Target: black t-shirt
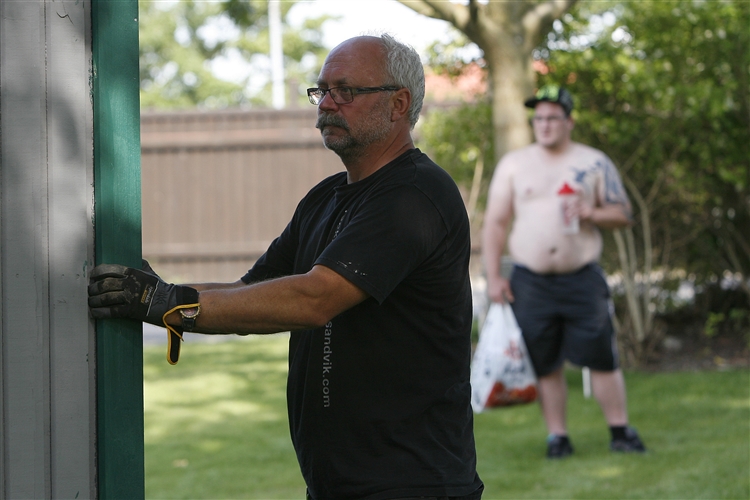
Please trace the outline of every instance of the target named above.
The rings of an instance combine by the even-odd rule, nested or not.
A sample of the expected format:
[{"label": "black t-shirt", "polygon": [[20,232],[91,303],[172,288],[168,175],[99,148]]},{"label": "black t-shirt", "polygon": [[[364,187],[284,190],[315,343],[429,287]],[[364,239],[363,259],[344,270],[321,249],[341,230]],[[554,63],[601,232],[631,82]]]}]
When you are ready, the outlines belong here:
[{"label": "black t-shirt", "polygon": [[324,328],[291,332],[287,394],[291,436],[310,495],[317,500],[333,498],[379,499],[416,496],[456,496],[470,494],[482,486],[477,475],[469,376],[472,310],[468,267],[470,252],[469,224],[464,204],[451,177],[415,148],[359,182],[347,184],[346,173],[335,174],[314,187],[299,204],[291,222],[242,280],[248,283],[286,275],[306,273],[316,264],[327,266],[367,292],[371,297],[333,319]]}]

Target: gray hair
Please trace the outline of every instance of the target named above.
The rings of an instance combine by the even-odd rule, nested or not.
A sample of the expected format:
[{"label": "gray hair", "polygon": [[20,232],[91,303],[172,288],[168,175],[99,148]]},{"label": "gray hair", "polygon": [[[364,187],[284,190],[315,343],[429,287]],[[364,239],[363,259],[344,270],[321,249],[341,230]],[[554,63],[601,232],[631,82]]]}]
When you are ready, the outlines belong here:
[{"label": "gray hair", "polygon": [[385,49],[386,69],[387,77],[391,79],[390,83],[400,87],[405,87],[410,91],[412,99],[408,114],[412,130],[419,119],[425,93],[425,79],[423,66],[419,55],[414,48],[398,41],[391,34],[384,33],[379,36]]}]

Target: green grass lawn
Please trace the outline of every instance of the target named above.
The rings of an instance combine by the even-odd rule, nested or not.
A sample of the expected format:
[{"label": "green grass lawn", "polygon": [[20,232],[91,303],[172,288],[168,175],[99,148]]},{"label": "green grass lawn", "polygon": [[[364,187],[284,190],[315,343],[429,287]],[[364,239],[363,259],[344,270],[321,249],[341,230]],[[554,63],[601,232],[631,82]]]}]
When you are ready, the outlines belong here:
[{"label": "green grass lawn", "polygon": [[[475,417],[479,473],[486,485],[484,499],[750,499],[750,371],[653,374],[627,371],[630,418],[650,450],[646,455],[621,455],[608,452],[608,431],[596,402],[582,397],[580,371],[569,370],[569,430],[576,452],[571,458],[560,461],[545,460],[544,427],[537,404],[492,410]],[[275,499],[304,499],[305,491],[289,436],[285,404],[287,336],[247,337],[218,344],[185,344],[178,366],[167,365],[163,346],[144,347],[146,496],[150,499],[183,498],[227,499],[234,498]]]}]

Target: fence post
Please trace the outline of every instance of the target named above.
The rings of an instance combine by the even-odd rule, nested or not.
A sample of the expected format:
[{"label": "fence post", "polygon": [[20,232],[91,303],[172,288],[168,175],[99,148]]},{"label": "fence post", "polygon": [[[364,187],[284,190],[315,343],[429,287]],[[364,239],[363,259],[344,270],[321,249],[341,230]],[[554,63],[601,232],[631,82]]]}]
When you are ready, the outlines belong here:
[{"label": "fence post", "polygon": [[[138,0],[92,0],[92,33],[94,128],[95,253],[97,263],[107,262],[140,267],[141,251],[140,134],[138,35]],[[99,499],[136,499],[145,497],[144,447],[143,440],[143,407],[142,324],[121,319],[97,321],[97,421],[98,481]]]}]

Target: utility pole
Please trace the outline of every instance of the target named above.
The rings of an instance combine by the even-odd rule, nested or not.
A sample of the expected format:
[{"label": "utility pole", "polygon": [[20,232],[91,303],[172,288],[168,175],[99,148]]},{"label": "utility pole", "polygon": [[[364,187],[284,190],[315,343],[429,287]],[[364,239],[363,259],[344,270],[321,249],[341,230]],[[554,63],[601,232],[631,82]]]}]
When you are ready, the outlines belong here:
[{"label": "utility pole", "polygon": [[282,109],[286,106],[285,97],[286,90],[285,86],[282,35],[282,30],[280,0],[269,0],[268,7],[269,25],[270,55],[272,79],[272,104],[275,109]]}]

